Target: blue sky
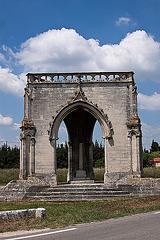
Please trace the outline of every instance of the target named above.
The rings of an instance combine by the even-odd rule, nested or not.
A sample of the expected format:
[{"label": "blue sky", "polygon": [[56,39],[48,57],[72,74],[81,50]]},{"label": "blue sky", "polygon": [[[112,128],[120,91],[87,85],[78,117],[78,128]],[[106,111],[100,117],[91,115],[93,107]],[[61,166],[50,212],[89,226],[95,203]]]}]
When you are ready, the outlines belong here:
[{"label": "blue sky", "polygon": [[[25,74],[28,72],[53,72],[82,71],[135,71],[135,79],[138,89],[138,111],[141,119],[143,132],[143,146],[149,149],[151,144],[152,139],[160,143],[160,80],[159,76],[160,62],[160,19],[159,15],[160,9],[160,0],[136,0],[132,1],[120,0],[112,0],[114,1],[103,0],[0,0],[0,137],[1,145],[5,140],[11,145],[19,145],[20,124],[23,117],[23,91],[26,80]],[[60,141],[64,141],[66,134],[65,126],[61,126],[59,133],[60,137]],[[101,140],[98,125],[93,138]]]}]

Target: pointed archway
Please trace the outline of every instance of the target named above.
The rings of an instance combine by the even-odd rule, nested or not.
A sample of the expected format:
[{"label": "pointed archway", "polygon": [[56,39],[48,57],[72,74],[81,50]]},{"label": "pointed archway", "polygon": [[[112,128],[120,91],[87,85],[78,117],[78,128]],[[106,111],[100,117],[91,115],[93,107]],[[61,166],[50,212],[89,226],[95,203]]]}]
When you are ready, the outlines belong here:
[{"label": "pointed archway", "polygon": [[104,114],[103,111],[98,109],[98,107],[88,102],[80,100],[77,100],[73,102],[62,108],[52,122],[49,134],[49,138],[53,149],[54,174],[56,175],[56,142],[58,138],[58,133],[59,127],[62,121],[64,121],[66,125],[68,133],[69,142],[68,143],[68,174],[67,181],[72,182],[84,180],[94,181],[93,166],[93,155],[92,142],[93,130],[97,119],[101,127],[103,136],[102,136],[105,140],[105,162],[107,167],[107,158],[106,149],[107,141],[111,136],[113,132],[112,128],[111,123],[108,119],[107,115]]}]

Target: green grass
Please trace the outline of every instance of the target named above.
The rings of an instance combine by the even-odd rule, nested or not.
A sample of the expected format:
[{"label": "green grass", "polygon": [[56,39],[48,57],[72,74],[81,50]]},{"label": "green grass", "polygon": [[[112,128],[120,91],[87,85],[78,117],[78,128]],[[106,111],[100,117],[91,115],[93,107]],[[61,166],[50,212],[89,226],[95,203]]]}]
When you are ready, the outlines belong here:
[{"label": "green grass", "polygon": [[[57,175],[58,183],[68,182],[67,181],[67,174],[68,170],[66,169],[57,169]],[[95,183],[96,182],[103,182],[104,180],[104,168],[94,168]]]},{"label": "green grass", "polygon": [[57,169],[56,171],[57,175],[57,179],[58,183],[63,183],[67,182],[67,177],[68,169],[62,168],[64,169]]},{"label": "green grass", "polygon": [[35,201],[31,202],[27,201],[17,202],[0,202],[0,207],[1,211],[10,210],[23,209],[43,207],[46,208],[47,215],[45,219],[40,220],[35,218],[25,219],[9,220],[1,221],[0,228],[0,232],[22,230],[50,228],[55,229],[55,228],[64,227],[80,223],[87,223],[95,221],[100,221],[112,218],[122,217],[128,215],[146,212],[160,209],[160,196],[152,196],[148,197],[141,197],[133,198],[117,199],[96,201],[86,202],[87,201],[73,202],[37,202]]},{"label": "green grass", "polygon": [[0,169],[0,185],[4,185],[11,181],[12,180],[17,180],[19,177],[19,169]]},{"label": "green grass", "polygon": [[[4,185],[8,183],[9,181],[13,180],[17,180],[19,176],[19,169],[0,169],[0,185]],[[160,168],[150,167],[146,168],[144,168],[144,177],[147,178],[153,177],[154,178],[160,178]],[[57,169],[57,175],[58,183],[63,183],[67,182],[67,174],[68,170],[66,169]],[[103,182],[104,180],[104,168],[94,168],[95,182]]]},{"label": "green grass", "polygon": [[104,177],[105,169],[103,168],[94,168],[94,170],[95,182],[104,182]]}]

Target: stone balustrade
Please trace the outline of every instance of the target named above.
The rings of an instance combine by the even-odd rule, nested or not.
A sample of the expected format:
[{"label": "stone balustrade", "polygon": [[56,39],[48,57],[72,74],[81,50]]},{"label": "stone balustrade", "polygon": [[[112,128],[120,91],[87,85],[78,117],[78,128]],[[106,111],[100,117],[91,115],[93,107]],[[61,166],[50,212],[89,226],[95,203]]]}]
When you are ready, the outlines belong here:
[{"label": "stone balustrade", "polygon": [[27,82],[30,83],[44,83],[42,82],[49,83],[71,83],[90,82],[117,82],[128,81],[132,82],[134,73],[132,72],[85,72],[77,73],[79,72],[75,73],[28,73],[27,76]]}]

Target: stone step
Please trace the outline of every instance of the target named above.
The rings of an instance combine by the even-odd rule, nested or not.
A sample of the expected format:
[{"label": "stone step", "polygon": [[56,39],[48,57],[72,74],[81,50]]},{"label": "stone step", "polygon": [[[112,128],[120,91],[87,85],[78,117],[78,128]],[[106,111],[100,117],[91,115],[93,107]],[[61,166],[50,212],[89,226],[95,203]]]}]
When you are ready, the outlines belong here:
[{"label": "stone step", "polygon": [[60,196],[56,195],[58,196],[53,195],[47,196],[42,195],[40,196],[27,196],[26,199],[32,200],[49,201],[70,201],[87,200],[87,201],[92,200],[105,199],[113,197],[116,198],[127,197],[131,197],[131,195],[129,194],[116,194],[112,195],[110,194],[106,195],[102,195],[100,194],[96,195],[92,194],[93,195],[89,195],[83,194],[85,195],[76,195],[64,196]]},{"label": "stone step", "polygon": [[62,196],[68,195],[67,196],[73,195],[71,196],[76,195],[94,195],[92,194],[97,195],[112,195],[117,194],[115,195],[120,194],[129,194],[129,192],[122,191],[118,190],[120,191],[82,191],[84,192],[78,191],[71,192],[67,191],[62,191],[64,192],[59,191],[53,192],[54,191],[48,192],[50,191],[42,192],[30,192],[26,194],[29,196],[41,196],[39,195],[48,196],[53,195],[58,196],[56,195]]},{"label": "stone step", "polygon": [[40,190],[46,191],[44,190],[49,191],[56,191],[61,190],[61,191],[65,190],[69,190],[69,191],[73,190],[73,191],[78,189],[79,190],[94,190],[94,189],[102,191],[100,190],[115,190],[117,189],[109,188],[104,187],[103,183],[102,185],[86,185],[88,186],[84,185],[86,186],[80,185],[59,185],[55,187],[39,186],[32,186],[30,189],[30,191],[42,191]]},{"label": "stone step", "polygon": [[[44,193],[45,191],[50,192],[60,192],[58,191],[63,192],[78,192],[76,191],[82,192],[87,191],[85,192],[94,191],[100,192],[102,191],[106,192],[113,191],[120,191],[120,189],[110,189],[100,188],[102,189],[94,188],[76,188],[78,189],[74,188],[76,189],[70,188],[65,188],[67,189],[63,188],[58,188],[52,189],[54,188],[49,188],[47,189],[41,189]],[[34,190],[36,190],[35,188]]]},{"label": "stone step", "polygon": [[102,199],[112,197],[123,197],[130,196],[130,192],[128,191],[116,188],[108,188],[103,185],[105,184],[92,184],[86,185],[76,184],[78,185],[72,184],[62,184],[54,187],[42,186],[32,186],[26,194],[24,199],[37,200],[43,200],[48,201],[46,200],[52,201],[50,200],[57,201],[64,201],[83,200],[87,200]]}]

